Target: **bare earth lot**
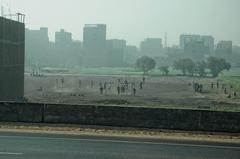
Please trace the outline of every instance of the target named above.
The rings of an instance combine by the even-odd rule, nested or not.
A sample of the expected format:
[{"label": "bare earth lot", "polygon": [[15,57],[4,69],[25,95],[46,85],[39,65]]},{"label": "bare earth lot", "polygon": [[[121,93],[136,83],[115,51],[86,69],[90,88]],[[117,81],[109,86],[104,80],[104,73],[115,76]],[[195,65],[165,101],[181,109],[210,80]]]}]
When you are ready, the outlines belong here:
[{"label": "bare earth lot", "polygon": [[[31,102],[57,103],[76,104],[88,104],[113,105],[117,105],[155,107],[180,108],[185,109],[204,109],[213,110],[236,111],[240,111],[240,92],[237,92],[237,96],[233,97],[233,92],[234,88],[230,88],[230,84],[223,87],[227,89],[227,94],[224,94],[224,90],[222,87],[223,82],[219,80],[219,88],[216,87],[217,80],[209,78],[179,77],[174,76],[166,77],[146,77],[146,81],[141,91],[140,86],[140,82],[144,79],[140,76],[114,76],[74,75],[45,75],[42,77],[33,77],[29,75],[25,75],[25,97]],[[196,93],[193,89],[192,82],[196,82],[203,85],[203,93]],[[126,92],[118,94],[117,87],[124,85],[124,80],[127,80],[129,84],[129,88],[124,91]],[[102,83],[102,87],[106,86],[101,95],[100,92],[100,83]],[[136,96],[133,95],[133,89],[135,83]],[[212,90],[211,85],[212,81],[214,83],[214,87]],[[227,98],[228,94],[232,95],[232,98]],[[63,78],[65,82],[61,82]]]}]

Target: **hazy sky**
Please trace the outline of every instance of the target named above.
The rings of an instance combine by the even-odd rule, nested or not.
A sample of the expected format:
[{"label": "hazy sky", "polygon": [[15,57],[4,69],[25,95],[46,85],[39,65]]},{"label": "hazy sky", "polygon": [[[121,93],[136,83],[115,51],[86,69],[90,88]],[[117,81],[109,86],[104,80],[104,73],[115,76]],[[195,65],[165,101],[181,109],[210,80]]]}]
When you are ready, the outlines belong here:
[{"label": "hazy sky", "polygon": [[164,40],[164,33],[168,32],[168,45],[178,44],[180,34],[185,33],[196,34],[213,35],[217,40],[233,40],[233,43],[240,45],[240,0],[0,0],[5,6],[10,6],[12,12],[21,12],[26,14],[26,26],[33,29],[37,29],[41,26],[45,26],[49,27],[49,34],[52,41],[54,38],[54,32],[62,28],[73,33],[74,40],[82,40],[82,30],[85,23],[103,23],[107,24],[107,38],[115,38],[126,39],[129,44],[134,44],[138,45],[141,40],[148,37],[160,37]]}]

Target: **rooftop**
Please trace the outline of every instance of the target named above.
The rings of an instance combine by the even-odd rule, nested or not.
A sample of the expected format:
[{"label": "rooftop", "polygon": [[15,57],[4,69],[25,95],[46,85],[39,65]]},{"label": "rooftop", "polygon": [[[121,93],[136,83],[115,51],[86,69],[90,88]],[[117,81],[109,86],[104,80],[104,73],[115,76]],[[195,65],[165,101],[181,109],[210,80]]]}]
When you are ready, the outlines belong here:
[{"label": "rooftop", "polygon": [[14,14],[4,14],[0,16],[2,18],[3,18],[15,21],[22,23],[25,23],[25,15],[21,13],[18,13]]},{"label": "rooftop", "polygon": [[106,24],[85,24],[85,27],[106,27]]}]

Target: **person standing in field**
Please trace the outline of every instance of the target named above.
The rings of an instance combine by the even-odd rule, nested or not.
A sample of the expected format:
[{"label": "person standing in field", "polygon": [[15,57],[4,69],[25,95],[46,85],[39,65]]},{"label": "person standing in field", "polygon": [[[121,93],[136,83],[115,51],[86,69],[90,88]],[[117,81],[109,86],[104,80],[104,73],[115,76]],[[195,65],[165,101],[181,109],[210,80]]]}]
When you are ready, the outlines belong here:
[{"label": "person standing in field", "polygon": [[136,88],[134,86],[133,91],[133,95],[136,96]]},{"label": "person standing in field", "polygon": [[121,89],[119,85],[118,84],[117,90],[119,96],[120,93],[120,89]]},{"label": "person standing in field", "polygon": [[103,88],[104,87],[100,86],[100,93],[102,96],[103,92]]}]

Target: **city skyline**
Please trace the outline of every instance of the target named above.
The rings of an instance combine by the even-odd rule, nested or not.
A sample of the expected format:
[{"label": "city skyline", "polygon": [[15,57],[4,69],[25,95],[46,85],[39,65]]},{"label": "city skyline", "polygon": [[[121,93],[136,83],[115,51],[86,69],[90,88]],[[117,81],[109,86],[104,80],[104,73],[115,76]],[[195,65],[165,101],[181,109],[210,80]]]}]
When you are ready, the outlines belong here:
[{"label": "city skyline", "polygon": [[[174,47],[178,46],[181,49],[183,49],[181,45],[182,45],[182,36],[190,37],[194,37],[195,40],[197,36],[198,37],[212,38],[214,47],[217,47],[218,42],[226,41],[230,41],[233,43],[235,42],[231,40],[221,40],[217,41],[212,35],[208,35],[194,34],[180,34],[178,38],[178,43],[167,47]],[[165,46],[165,37],[156,37],[154,38],[150,37],[146,37],[138,42],[140,43],[136,45],[132,44],[128,44],[128,43],[127,39],[120,39],[115,37],[109,38],[106,37],[106,41],[109,40],[121,40],[126,41],[126,44],[130,46],[135,46],[139,48],[140,48],[142,43],[147,40],[152,39],[162,40],[161,41],[161,47],[164,48]],[[72,42],[81,42],[81,44],[84,40],[84,34],[83,37],[80,39],[74,39],[72,36],[72,32],[64,29],[65,28],[61,28],[58,30],[54,31],[54,35],[53,39],[48,38],[49,42],[56,42],[56,34],[58,34],[60,32],[66,33],[70,35],[68,36],[71,36],[69,40],[71,39]],[[37,31],[44,29],[44,30],[47,29],[47,34],[49,37],[49,28],[47,27],[40,27],[36,29],[26,28],[26,30]],[[105,25],[106,27],[106,36],[108,31],[106,24],[85,24],[85,28],[87,26],[92,26]],[[83,35],[84,33],[84,27],[83,29]],[[238,46],[237,44],[236,46]],[[213,47],[212,49],[214,49]]]},{"label": "city skyline", "polygon": [[[184,0],[180,2],[175,0],[165,1],[167,0],[144,0],[140,3],[136,0],[132,0],[131,2],[124,0],[120,1],[116,0],[106,0],[102,1],[94,0],[86,1],[82,0],[58,1],[54,0],[48,1],[37,1],[23,0],[15,2],[11,0],[2,0],[1,2],[10,8],[12,12],[22,12],[27,15],[26,22],[26,26],[31,29],[35,29],[44,26],[49,27],[50,40],[53,41],[55,31],[62,28],[73,33],[73,39],[82,41],[83,34],[82,31],[84,24],[93,23],[99,24],[100,23],[107,24],[108,28],[107,38],[111,39],[115,38],[120,39],[126,39],[130,45],[139,45],[142,40],[146,38],[163,38],[166,31],[168,35],[168,45],[179,45],[179,36],[182,34],[189,34],[212,35],[217,41],[226,40],[232,40],[234,45],[240,45],[239,31],[240,25],[238,19],[239,15],[238,8],[240,1],[236,0],[213,0],[210,2],[207,0],[198,1],[192,0]],[[7,8],[5,12],[9,12]],[[52,8],[55,4],[54,10]],[[44,12],[42,11],[44,7]]]}]

